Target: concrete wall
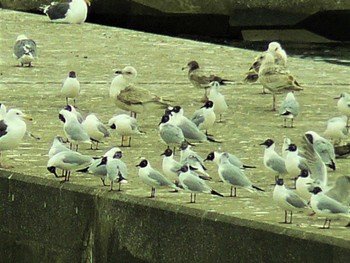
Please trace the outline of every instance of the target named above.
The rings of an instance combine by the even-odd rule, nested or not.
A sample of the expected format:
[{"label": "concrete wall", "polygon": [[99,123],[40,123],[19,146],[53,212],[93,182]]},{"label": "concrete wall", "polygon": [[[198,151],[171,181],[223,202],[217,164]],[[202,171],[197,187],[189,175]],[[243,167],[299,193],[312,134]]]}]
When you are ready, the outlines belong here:
[{"label": "concrete wall", "polygon": [[57,181],[0,171],[0,240],[0,256],[6,262],[206,262],[346,262],[350,255],[349,247],[345,247],[335,239],[325,238],[319,235],[313,237],[304,235],[299,231],[261,223],[229,217],[178,206],[155,200],[135,197],[122,193],[107,197],[105,191],[69,184],[61,184]]},{"label": "concrete wall", "polygon": [[[213,14],[230,15],[233,10],[246,9],[262,8],[280,11],[286,11],[294,13],[303,13],[312,14],[319,11],[330,10],[343,10],[350,9],[350,2],[346,0],[306,0],[302,1],[298,0],[291,0],[287,1],[283,0],[265,0],[267,1],[253,0],[240,1],[234,0],[164,0],[92,0],[92,6],[99,6],[103,5],[108,6],[122,7],[128,6],[130,7],[139,5],[165,13],[188,14]],[[34,10],[43,4],[48,4],[52,2],[51,0],[0,0],[0,5],[4,8],[19,10]],[[115,12],[118,13],[118,8],[116,8]],[[142,11],[141,7],[138,11]]]},{"label": "concrete wall", "polygon": [[[260,31],[257,37],[255,32],[248,34],[244,31],[262,27],[275,30],[287,26],[291,28],[304,29],[333,40],[349,40],[347,27],[340,28],[338,24],[347,23],[350,15],[350,1],[344,0],[307,0],[303,1],[297,0],[270,0],[266,1],[254,0],[243,1],[231,0],[190,0],[186,1],[180,0],[93,0],[89,12],[88,21],[95,23],[120,27],[132,28],[138,30],[163,34],[180,35],[197,35],[252,40],[269,40],[267,31]],[[39,5],[49,4],[52,0],[0,0],[0,7],[16,10],[29,11],[39,13]],[[305,37],[311,42],[321,41],[309,35]],[[274,33],[273,37],[277,39],[279,33]],[[287,39],[283,35],[280,39]],[[302,35],[299,39],[305,39]]]}]

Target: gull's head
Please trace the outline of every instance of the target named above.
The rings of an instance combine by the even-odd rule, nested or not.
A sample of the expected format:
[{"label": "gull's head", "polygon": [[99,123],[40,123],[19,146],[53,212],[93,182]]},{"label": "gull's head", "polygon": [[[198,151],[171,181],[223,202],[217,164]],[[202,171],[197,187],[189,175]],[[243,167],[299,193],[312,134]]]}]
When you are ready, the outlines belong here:
[{"label": "gull's head", "polygon": [[118,147],[118,150],[116,150],[113,156],[114,159],[121,159],[123,157],[123,153]]},{"label": "gull's head", "polygon": [[137,72],[135,68],[131,66],[127,66],[125,67],[121,70],[118,70],[114,73],[117,75],[122,75],[123,77],[132,80],[130,79],[135,79],[137,76]]},{"label": "gull's head", "polygon": [[25,34],[21,34],[17,36],[16,41],[19,41],[24,40],[29,38],[25,35]]},{"label": "gull's head", "polygon": [[281,186],[285,185],[284,184],[284,180],[281,178],[279,178],[278,180],[277,178],[276,185]]},{"label": "gull's head", "polygon": [[101,162],[95,167],[103,166],[101,165],[106,165],[108,161],[108,157],[106,156],[104,156],[101,160]]},{"label": "gull's head", "polygon": [[76,113],[77,111],[75,107],[71,105],[66,105],[63,109],[73,113]]},{"label": "gull's head", "polygon": [[215,88],[219,88],[220,87],[220,83],[217,81],[211,81],[209,85],[209,87]]},{"label": "gull's head", "polygon": [[189,168],[188,164],[186,164],[182,166],[178,171],[179,172],[185,173],[189,171],[190,168]]},{"label": "gull's head", "polygon": [[319,136],[316,132],[312,131],[307,131],[305,134],[305,136],[308,142],[312,144],[316,141],[315,140],[319,139],[320,138],[320,134]]},{"label": "gull's head", "polygon": [[69,120],[73,119],[77,119],[75,114],[65,109],[62,109],[59,113],[59,119],[63,122],[69,121]]},{"label": "gull's head", "polygon": [[272,42],[270,43],[269,43],[268,47],[268,51],[271,52],[277,52],[282,49],[280,43],[276,42]]},{"label": "gull's head", "polygon": [[274,142],[272,139],[268,139],[266,140],[262,143],[259,144],[262,145],[266,146],[266,148],[268,148],[272,146],[273,144],[274,146]]},{"label": "gull's head", "polygon": [[53,173],[57,178],[58,176],[56,172],[56,167],[54,166],[50,166],[46,168],[48,169],[47,170],[51,173]]},{"label": "gull's head", "polygon": [[306,169],[302,169],[300,175],[299,173],[298,177],[307,178],[309,175],[309,171]]},{"label": "gull's head", "polygon": [[76,72],[74,71],[70,71],[68,75],[69,75],[69,78],[76,78]]},{"label": "gull's head", "polygon": [[168,148],[160,155],[162,156],[163,155],[167,157],[173,156],[172,155],[173,153],[171,149],[169,148]]},{"label": "gull's head", "polygon": [[180,146],[180,150],[185,150],[189,147],[189,143],[187,141],[183,141]]},{"label": "gull's head", "polygon": [[189,71],[192,71],[196,69],[199,69],[199,65],[198,62],[193,60],[193,61],[188,62],[185,68],[184,66],[182,69],[183,71],[186,67],[189,68]]},{"label": "gull's head", "polygon": [[25,120],[32,121],[32,117],[29,115],[24,114],[21,110],[15,109],[11,109],[7,112],[6,117],[6,119],[11,119],[18,118],[22,120]]},{"label": "gull's head", "polygon": [[[122,155],[122,152],[120,148],[118,147],[113,147],[104,154],[105,157],[117,158],[118,159],[117,157],[120,156],[121,159]],[[118,152],[118,156],[116,156],[117,154]]]},{"label": "gull's head", "polygon": [[289,144],[288,149],[288,151],[293,152],[297,151],[297,146],[294,144]]},{"label": "gull's head", "polygon": [[350,97],[348,93],[344,92],[342,92],[338,98],[338,99],[342,99],[349,100]]},{"label": "gull's head", "polygon": [[164,114],[161,119],[161,120],[158,125],[167,123],[168,121],[169,123],[170,117],[170,116],[166,114]]},{"label": "gull's head", "polygon": [[144,168],[148,166],[149,164],[149,162],[145,159],[141,160],[141,162],[137,165],[135,166],[137,167]]},{"label": "gull's head", "polygon": [[205,161],[214,161],[214,160],[216,156],[215,152],[210,152],[204,160]]},{"label": "gull's head", "polygon": [[98,117],[93,113],[91,113],[87,116],[86,116],[85,120],[94,121],[98,121]]},{"label": "gull's head", "polygon": [[207,108],[205,109],[213,108],[214,104],[213,101],[209,100],[206,102],[205,103],[201,108]]},{"label": "gull's head", "polygon": [[317,186],[318,187],[314,187],[310,192],[316,195],[317,194],[323,191],[322,190],[321,188]]},{"label": "gull's head", "polygon": [[64,144],[67,142],[63,139],[64,138],[58,135],[56,136],[55,137],[53,142],[56,143],[56,142],[60,144]]},{"label": "gull's head", "polygon": [[183,115],[183,110],[181,106],[174,106],[172,110],[172,112],[180,115]]}]

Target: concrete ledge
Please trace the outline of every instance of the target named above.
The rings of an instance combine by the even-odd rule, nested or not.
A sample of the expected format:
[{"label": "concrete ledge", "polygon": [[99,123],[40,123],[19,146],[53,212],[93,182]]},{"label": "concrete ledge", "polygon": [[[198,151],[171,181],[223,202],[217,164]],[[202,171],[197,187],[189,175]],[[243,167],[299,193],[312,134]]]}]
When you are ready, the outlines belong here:
[{"label": "concrete ledge", "polygon": [[349,243],[335,237],[324,236],[267,224],[251,220],[242,219],[171,204],[156,200],[134,197],[125,193],[110,195],[104,191],[70,184],[63,185],[56,181],[0,171],[0,195],[2,200],[0,208],[0,233],[1,239],[0,254],[11,262],[91,262],[133,262],[232,262],[232,260],[243,262],[346,262],[350,255],[350,247]]}]

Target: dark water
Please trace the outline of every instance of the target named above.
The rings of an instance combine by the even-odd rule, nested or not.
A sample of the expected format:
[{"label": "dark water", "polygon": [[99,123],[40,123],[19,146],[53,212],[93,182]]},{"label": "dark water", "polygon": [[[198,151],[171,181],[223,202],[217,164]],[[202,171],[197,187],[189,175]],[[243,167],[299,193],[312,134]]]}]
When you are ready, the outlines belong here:
[{"label": "dark water", "polygon": [[[117,17],[106,12],[100,12],[92,10],[88,17],[88,22],[105,25],[119,27],[158,34],[171,36],[218,44],[223,45],[260,51],[266,51],[269,41],[244,41],[241,33],[244,28],[235,27],[231,27],[228,21],[229,17],[222,15],[187,15],[183,14],[171,15],[127,15],[118,15]],[[292,26],[275,26],[271,28],[261,27],[260,29],[276,29],[280,30],[287,29],[303,29],[330,40],[329,42],[319,43],[313,43],[306,39],[304,43],[279,41],[289,56],[293,56],[308,59],[321,60],[346,66],[350,66],[350,10],[345,11],[328,11],[315,14]],[[250,29],[258,29],[260,27],[249,28]]]},{"label": "dark water", "polygon": [[[296,57],[309,59],[326,61],[326,62],[338,64],[346,66],[350,66],[350,42],[319,43],[300,43],[286,42],[280,41],[282,47],[286,50],[287,54]],[[263,42],[229,41],[228,45],[241,48],[245,48],[262,51],[266,50],[269,42]]]},{"label": "dark water", "polygon": [[[290,56],[306,59],[319,60],[334,64],[342,65],[346,66],[350,66],[350,41],[338,41],[323,43],[316,43],[306,42],[302,43],[298,42],[278,41],[286,51],[289,57]],[[258,51],[265,51],[267,48],[270,41],[252,41],[236,40],[225,38],[214,38],[199,36],[188,35],[184,36],[179,35],[179,37],[222,45],[253,50]]]}]

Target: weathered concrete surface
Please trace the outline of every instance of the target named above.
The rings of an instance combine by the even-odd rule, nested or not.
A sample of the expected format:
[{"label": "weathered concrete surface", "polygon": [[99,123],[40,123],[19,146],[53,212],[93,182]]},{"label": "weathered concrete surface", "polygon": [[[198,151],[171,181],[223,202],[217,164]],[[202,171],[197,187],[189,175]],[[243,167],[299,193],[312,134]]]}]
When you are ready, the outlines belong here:
[{"label": "weathered concrete surface", "polygon": [[[10,107],[18,107],[35,118],[29,130],[41,138],[40,142],[26,137],[19,148],[4,154],[4,162],[16,166],[14,170],[0,172],[0,214],[1,256],[13,262],[48,262],[86,261],[92,257],[97,262],[129,261],[137,259],[152,262],[182,262],[188,259],[199,262],[230,261],[234,260],[258,262],[272,260],[293,262],[302,260],[345,262],[349,255],[349,231],[344,227],[346,220],[333,221],[331,230],[319,230],[324,218],[310,217],[305,214],[295,214],[293,225],[280,225],[284,213],[272,203],[271,195],[273,175],[262,164],[263,149],[257,145],[269,137],[276,139],[279,148],[284,134],[299,144],[302,133],[309,130],[323,132],[326,119],[339,114],[333,97],[349,89],[349,68],[308,59],[289,58],[289,68],[306,89],[297,96],[302,107],[301,114],[296,120],[294,129],[284,129],[280,118],[271,111],[271,95],[260,95],[261,86],[243,84],[244,73],[257,53],[251,51],[89,24],[77,25],[56,24],[48,22],[46,17],[4,10],[0,10],[1,25],[0,82],[1,102]],[[198,196],[197,204],[188,204],[190,194],[183,192],[172,194],[166,189],[158,191],[156,199],[149,200],[150,189],[139,182],[136,166],[142,156],[148,158],[156,169],[160,169],[160,154],[165,147],[160,142],[157,130],[161,112],[154,112],[140,117],[139,122],[146,135],[133,138],[132,147],[124,149],[125,161],[129,168],[130,179],[123,192],[110,192],[93,176],[74,173],[69,183],[63,184],[46,171],[47,152],[53,138],[57,134],[63,135],[62,126],[56,115],[66,102],[60,94],[60,86],[68,71],[75,70],[82,85],[82,92],[76,103],[83,115],[94,111],[105,123],[115,112],[114,104],[109,100],[107,90],[115,70],[131,64],[139,71],[137,83],[160,95],[170,98],[184,107],[187,117],[202,104],[198,102],[203,93],[191,87],[181,67],[194,58],[208,71],[234,80],[234,85],[223,87],[230,109],[224,116],[224,122],[211,131],[222,144],[200,144],[195,148],[203,157],[210,151],[219,149],[238,154],[246,164],[256,164],[258,168],[246,173],[255,184],[267,190],[259,195],[239,190],[237,198],[216,198],[202,194]],[[32,68],[18,68],[11,54],[16,36],[23,32],[37,41],[39,57]],[[120,143],[120,138],[113,134],[97,152],[81,147],[82,153],[97,156],[109,148]],[[217,170],[213,164],[208,164],[209,172],[215,180],[209,183],[213,188],[227,195],[229,186],[218,183]],[[349,173],[349,160],[343,159],[337,161],[337,171],[329,174],[331,183],[338,176]],[[279,94],[278,103],[285,96]]]}]

